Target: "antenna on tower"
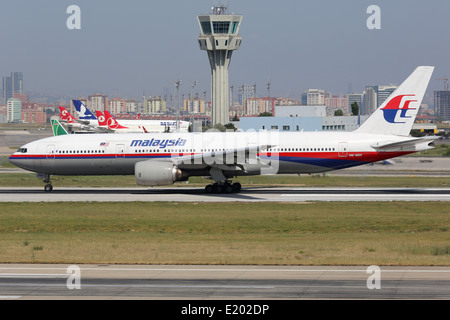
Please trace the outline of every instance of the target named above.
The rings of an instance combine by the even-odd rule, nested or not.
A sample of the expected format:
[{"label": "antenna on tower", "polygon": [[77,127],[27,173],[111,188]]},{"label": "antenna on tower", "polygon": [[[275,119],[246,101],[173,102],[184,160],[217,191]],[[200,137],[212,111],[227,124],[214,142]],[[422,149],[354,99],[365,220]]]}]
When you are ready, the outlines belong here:
[{"label": "antenna on tower", "polygon": [[270,91],[271,83],[270,78],[267,83],[268,96],[270,99]]},{"label": "antenna on tower", "polygon": [[448,82],[448,78],[440,78],[435,80],[443,80],[444,82],[444,90],[447,91],[449,90]]},{"label": "antenna on tower", "polygon": [[228,1],[220,0],[222,1],[216,1],[216,4],[213,4],[212,8],[212,13],[215,15],[226,15],[228,10]]}]

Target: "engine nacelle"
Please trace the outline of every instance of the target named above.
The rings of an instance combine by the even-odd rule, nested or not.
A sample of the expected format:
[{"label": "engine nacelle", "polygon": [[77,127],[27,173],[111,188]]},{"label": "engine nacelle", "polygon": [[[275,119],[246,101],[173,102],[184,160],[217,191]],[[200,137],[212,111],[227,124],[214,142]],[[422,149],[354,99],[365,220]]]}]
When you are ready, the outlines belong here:
[{"label": "engine nacelle", "polygon": [[171,162],[154,160],[147,160],[135,164],[135,175],[136,181],[138,185],[149,186],[155,186],[172,185],[176,181],[182,180],[183,176],[181,170],[175,165]]}]

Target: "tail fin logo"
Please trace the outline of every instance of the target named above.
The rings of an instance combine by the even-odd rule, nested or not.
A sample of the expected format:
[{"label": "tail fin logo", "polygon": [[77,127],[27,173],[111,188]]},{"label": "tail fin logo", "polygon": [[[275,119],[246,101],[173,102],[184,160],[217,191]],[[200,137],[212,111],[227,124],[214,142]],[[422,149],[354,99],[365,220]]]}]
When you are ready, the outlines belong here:
[{"label": "tail fin logo", "polygon": [[118,124],[113,118],[109,118],[107,121],[108,128],[115,129],[117,129],[118,125]]},{"label": "tail fin logo", "polygon": [[[409,104],[412,102],[417,102],[417,100],[413,100],[412,98],[408,98],[404,100],[402,105],[403,97],[416,97],[413,94],[409,95],[399,95],[391,99],[386,105],[386,106],[382,108],[384,118],[387,122],[392,123],[404,123],[407,121],[399,121],[397,120],[412,118],[406,115],[408,110],[416,110],[416,108],[409,108]],[[398,116],[399,111],[400,115]]]}]

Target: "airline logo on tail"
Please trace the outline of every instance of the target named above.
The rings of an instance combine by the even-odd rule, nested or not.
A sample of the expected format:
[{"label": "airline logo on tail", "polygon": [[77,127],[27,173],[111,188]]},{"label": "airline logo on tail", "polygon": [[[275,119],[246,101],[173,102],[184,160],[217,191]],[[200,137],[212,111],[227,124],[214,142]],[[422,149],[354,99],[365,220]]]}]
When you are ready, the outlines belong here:
[{"label": "airline logo on tail", "polygon": [[66,130],[64,128],[59,122],[59,121],[55,119],[51,119],[51,123],[54,136],[65,135],[67,135],[68,134]]},{"label": "airline logo on tail", "polygon": [[107,125],[106,118],[103,114],[102,112],[97,110],[96,113],[97,118],[99,125],[99,126],[106,127]]},{"label": "airline logo on tail", "polygon": [[107,125],[109,129],[128,129],[128,127],[123,126],[119,124],[115,118],[107,111],[104,111],[105,117],[106,117]]},{"label": "airline logo on tail", "polygon": [[416,108],[409,108],[410,102],[418,102],[412,98],[408,98],[403,101],[403,97],[415,97],[415,94],[409,94],[407,95],[399,95],[393,98],[387,103],[385,107],[381,109],[383,111],[383,115],[385,120],[390,123],[406,123],[406,121],[400,121],[403,119],[412,118],[406,115],[408,110],[416,110]]},{"label": "airline logo on tail", "polygon": [[61,106],[59,107],[60,113],[60,117],[61,121],[67,121],[69,123],[73,123],[75,122],[75,118],[71,115],[69,111],[66,111],[68,110]]},{"label": "airline logo on tail", "polygon": [[96,117],[91,113],[89,109],[87,109],[85,105],[79,100],[73,100],[73,103],[78,114],[79,114],[79,118],[85,120],[89,119],[96,120]]}]

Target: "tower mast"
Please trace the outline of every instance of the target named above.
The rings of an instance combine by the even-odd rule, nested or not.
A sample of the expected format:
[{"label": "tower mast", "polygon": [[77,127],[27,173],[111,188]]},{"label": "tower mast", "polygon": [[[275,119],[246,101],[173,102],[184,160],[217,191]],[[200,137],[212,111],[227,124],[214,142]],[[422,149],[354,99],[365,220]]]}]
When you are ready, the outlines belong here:
[{"label": "tower mast", "polygon": [[208,56],[211,68],[211,75],[212,125],[219,124],[225,124],[229,122],[229,87],[228,72],[232,54],[234,50],[239,50],[242,40],[238,32],[242,19],[242,15],[229,14],[227,6],[223,5],[212,6],[212,13],[208,15],[198,15],[197,18],[201,32],[198,41],[201,50],[207,51]]}]

